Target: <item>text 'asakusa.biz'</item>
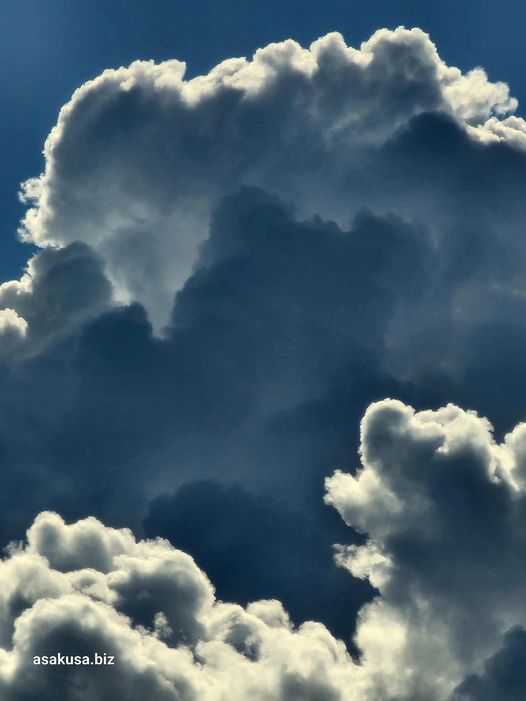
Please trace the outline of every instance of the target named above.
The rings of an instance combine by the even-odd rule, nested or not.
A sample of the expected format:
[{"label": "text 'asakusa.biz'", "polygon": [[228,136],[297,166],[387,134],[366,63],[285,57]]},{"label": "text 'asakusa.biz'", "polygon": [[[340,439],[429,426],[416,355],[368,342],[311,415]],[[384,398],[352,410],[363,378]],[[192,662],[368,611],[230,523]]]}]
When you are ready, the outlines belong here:
[{"label": "text 'asakusa.biz'", "polygon": [[113,655],[95,653],[93,656],[87,655],[67,655],[60,653],[51,655],[33,656],[33,665],[50,666],[110,666],[115,664],[115,659]]}]

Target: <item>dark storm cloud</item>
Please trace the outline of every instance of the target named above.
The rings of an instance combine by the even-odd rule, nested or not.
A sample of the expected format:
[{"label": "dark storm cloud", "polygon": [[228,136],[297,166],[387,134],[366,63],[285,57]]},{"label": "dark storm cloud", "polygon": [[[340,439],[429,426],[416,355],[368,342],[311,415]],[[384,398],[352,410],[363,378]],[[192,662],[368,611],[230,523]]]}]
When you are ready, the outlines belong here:
[{"label": "dark storm cloud", "polygon": [[[490,417],[500,436],[524,418],[525,343],[524,239],[526,167],[524,122],[504,115],[516,107],[505,85],[490,83],[480,69],[465,75],[444,64],[422,31],[380,32],[356,52],[334,34],[305,50],[292,42],[267,47],[252,61],[227,61],[207,76],[185,83],[180,63],[144,64],[109,72],[81,88],[64,110],[46,145],[47,172],[25,190],[36,198],[23,234],[41,247],[22,280],[1,287],[0,439],[2,538],[19,537],[36,512],[53,507],[70,520],[93,513],[111,525],[144,528],[149,536],[163,535],[190,552],[214,579],[219,597],[247,603],[254,598],[280,598],[296,622],[316,617],[346,640],[358,624],[357,648],[370,669],[389,659],[385,679],[356,683],[356,698],[366,699],[370,682],[379,699],[441,699],[496,651],[505,630],[496,624],[505,590],[489,573],[505,571],[512,582],[507,629],[516,624],[515,607],[521,588],[519,507],[508,483],[487,481],[473,434],[488,439],[479,420],[457,422],[467,448],[447,459],[441,473],[430,469],[438,459],[419,431],[394,441],[389,423],[406,415],[399,407],[365,443],[371,454],[368,476],[380,461],[396,488],[395,502],[382,490],[347,519],[362,535],[347,528],[319,501],[323,479],[337,467],[354,470],[359,421],[370,403],[392,396],[421,409],[454,401]],[[206,634],[192,617],[202,604],[189,590],[172,591],[172,571],[161,566],[145,575],[139,556],[116,581],[106,602],[144,628],[155,629],[171,645],[194,644]],[[39,547],[55,573],[89,566],[105,576],[113,556],[86,535],[81,563],[77,546],[63,540],[55,553],[52,528]],[[318,675],[290,670],[263,699],[338,699],[343,687]],[[363,543],[357,573],[363,578],[375,563],[371,586],[329,566],[332,543]],[[406,579],[429,608],[436,649],[416,634],[417,613],[406,606]],[[355,611],[386,581],[386,557],[397,565],[380,605]],[[254,658],[259,645],[241,622],[230,640]],[[523,474],[521,429],[508,443],[517,463],[513,480],[520,487]],[[476,632],[464,616],[467,605],[475,607],[484,633],[471,658]],[[434,657],[444,664],[446,680],[418,675]],[[3,635],[8,635],[27,598],[15,595]],[[398,517],[396,504],[405,498],[420,530]],[[381,628],[392,631],[393,651],[378,643]],[[468,594],[461,582],[466,561],[472,565]],[[444,610],[452,623],[445,633],[440,627]],[[156,618],[156,600],[163,601],[163,620]],[[452,659],[442,649],[450,642]]]},{"label": "dark storm cloud", "polygon": [[519,701],[524,698],[526,683],[525,665],[526,657],[526,631],[518,625],[505,634],[502,648],[484,663],[484,672],[480,675],[473,674],[466,679],[453,694],[452,701],[490,701],[496,699],[505,699],[509,701]]},{"label": "dark storm cloud", "polygon": [[26,347],[32,355],[44,344],[51,339],[55,340],[80,323],[99,314],[111,305],[112,297],[111,285],[105,276],[101,259],[87,244],[76,242],[59,249],[47,248],[38,253],[30,260],[27,271],[21,280],[8,282],[0,286],[0,305],[15,313],[28,324],[24,331],[24,336],[27,343],[17,349],[23,353]]},{"label": "dark storm cloud", "polygon": [[[34,433],[44,432],[45,445],[25,443],[25,456],[45,466],[45,482],[34,499],[26,502],[29,513],[51,504],[69,517],[96,512],[115,523],[139,525],[150,495],[199,476],[239,482],[260,493],[250,519],[239,492],[237,515],[247,514],[244,532],[240,532],[234,519],[226,522],[230,567],[245,571],[239,581],[246,583],[245,599],[276,595],[286,601],[299,621],[317,614],[346,638],[352,629],[352,615],[342,619],[340,601],[329,602],[318,597],[318,590],[336,588],[354,610],[365,594],[363,585],[349,591],[342,575],[329,569],[331,545],[342,533],[332,516],[320,507],[319,490],[329,466],[348,460],[352,429],[369,400],[399,386],[377,370],[386,321],[394,305],[425,283],[425,247],[421,233],[394,217],[380,219],[363,214],[349,233],[319,221],[298,223],[288,208],[257,190],[244,190],[224,202],[213,221],[211,237],[203,253],[203,264],[179,295],[171,327],[164,339],[154,338],[143,310],[139,306],[113,310],[85,326],[79,337],[66,340],[61,348],[70,374],[64,374],[60,363],[51,368],[45,354],[32,362],[32,372],[45,374],[48,383],[64,386],[67,403],[51,429],[49,416],[39,417]],[[297,550],[295,585],[284,562],[278,572],[273,541],[261,529],[281,523],[275,496],[284,488],[289,494],[289,506],[299,513],[282,521],[283,532],[296,533],[298,520],[308,508],[310,526]],[[169,525],[171,501],[166,499],[160,523],[152,513],[148,532],[172,536],[177,541],[178,523]],[[242,562],[243,540],[254,540],[254,567],[247,571]],[[201,522],[204,505],[198,498],[188,505],[188,522]],[[222,593],[233,595],[227,571],[212,569]],[[231,508],[219,486],[218,519]],[[13,395],[21,379],[15,372],[6,381]],[[316,573],[308,585],[300,584],[311,569]],[[49,350],[52,359],[61,358],[56,349]],[[58,388],[55,411],[61,411]]]},{"label": "dark storm cloud", "polygon": [[[501,274],[503,289],[485,291],[493,310],[486,320],[458,313],[453,300],[484,273],[484,262],[468,261],[473,274],[450,279],[450,267],[459,257],[447,240],[438,245],[428,225],[407,223],[398,216],[359,215],[348,232],[322,220],[298,221],[289,207],[256,189],[244,189],[223,201],[213,217],[209,239],[202,251],[200,264],[177,298],[173,318],[163,338],[155,338],[145,313],[139,305],[112,309],[39,356],[8,371],[3,384],[10,403],[29,390],[30,404],[15,403],[16,432],[5,437],[5,464],[24,466],[14,478],[7,471],[5,499],[38,483],[34,496],[4,520],[4,528],[13,535],[35,511],[52,505],[70,518],[95,513],[120,525],[141,523],[149,499],[162,492],[172,493],[187,481],[204,478],[240,483],[271,501],[284,489],[297,511],[309,510],[312,529],[305,530],[300,567],[325,569],[331,544],[341,536],[319,506],[319,489],[324,476],[336,465],[352,467],[358,421],[369,402],[390,394],[424,406],[455,398],[477,408],[482,389],[464,378],[485,365],[499,378],[503,361],[491,345],[477,345],[476,360],[465,367],[464,356],[472,354],[471,327],[485,335],[501,308],[510,316],[508,275]],[[278,581],[261,566],[247,575],[247,594],[280,596],[301,620],[316,611],[342,635],[351,633],[354,619],[338,615],[339,604],[316,604],[317,584],[296,596],[284,576]],[[229,547],[234,554],[245,536],[259,541],[263,559],[273,557],[272,542],[258,536],[256,520],[240,535],[233,522],[229,529]],[[520,419],[523,405],[512,406],[503,386],[496,386],[491,405],[506,405],[507,418]],[[176,527],[168,525],[169,498],[159,528],[177,540]],[[365,595],[361,587],[349,594],[348,607],[355,610]],[[455,137],[459,129],[442,116],[434,122]],[[223,571],[213,571],[220,590],[231,591]],[[204,511],[195,499],[191,519],[199,523]],[[319,586],[330,588],[335,575],[320,575]],[[30,441],[22,428],[30,422],[33,428]],[[500,321],[510,335],[517,324]],[[156,534],[156,520],[150,520],[149,533]],[[429,339],[420,331],[430,322]],[[268,594],[258,588],[269,581]]]},{"label": "dark storm cloud", "polygon": [[[366,538],[361,545],[336,547],[336,563],[360,579],[370,580],[376,597],[359,611],[355,641],[357,659],[318,622],[294,626],[278,600],[256,600],[243,607],[216,599],[213,586],[191,557],[161,539],[137,542],[130,531],[107,528],[93,517],[68,525],[55,513],[41,513],[27,533],[26,542],[11,546],[0,564],[0,628],[4,645],[0,654],[0,688],[3,698],[15,701],[56,698],[57,689],[63,698],[90,701],[110,692],[117,701],[152,697],[170,700],[300,701],[483,701],[522,698],[524,642],[523,565],[524,536],[526,424],[518,425],[501,445],[494,441],[488,421],[452,405],[433,411],[418,412],[398,401],[384,400],[369,406],[361,425],[361,467],[355,475],[336,472],[327,482],[327,501]],[[113,654],[116,670],[78,666],[46,667],[34,663],[36,656]],[[223,500],[228,509],[239,497],[239,491]],[[290,565],[294,567],[294,541],[288,543]],[[221,538],[221,524],[211,513],[211,521]],[[244,566],[251,569],[253,561],[245,552]],[[279,543],[273,542],[277,558],[281,556]],[[245,504],[257,509],[249,496]]]},{"label": "dark storm cloud", "polygon": [[[332,565],[332,543],[348,536],[333,512],[312,505],[312,512],[292,506],[289,499],[274,499],[266,495],[254,495],[235,485],[227,486],[209,481],[185,483],[173,496],[163,495],[152,502],[145,524],[146,533],[166,538],[185,551],[191,553],[216,584],[218,597],[245,605],[251,601],[270,597],[286,602],[288,611],[294,620],[322,620],[336,636],[347,639],[351,628],[350,622],[360,602],[371,594],[365,584],[361,593],[357,582],[350,588],[348,574]],[[331,596],[319,595],[324,591]]]}]

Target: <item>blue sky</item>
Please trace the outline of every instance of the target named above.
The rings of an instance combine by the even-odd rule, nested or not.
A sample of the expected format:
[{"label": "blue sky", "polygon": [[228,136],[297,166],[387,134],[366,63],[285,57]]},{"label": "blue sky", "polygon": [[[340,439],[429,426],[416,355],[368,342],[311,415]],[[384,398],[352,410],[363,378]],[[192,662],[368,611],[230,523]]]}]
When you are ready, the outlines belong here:
[{"label": "blue sky", "polygon": [[328,31],[341,31],[350,45],[356,46],[379,27],[419,26],[429,32],[446,62],[464,69],[483,64],[492,80],[506,80],[521,103],[526,103],[526,80],[523,67],[523,29],[526,24],[526,5],[520,0],[465,0],[398,0],[325,0],[319,3],[308,0],[201,0],[152,0],[145,2],[128,0],[0,0],[0,87],[4,96],[0,137],[2,164],[0,179],[0,235],[2,239],[1,279],[15,278],[27,259],[28,250],[15,241],[15,230],[23,209],[17,198],[18,183],[42,171],[43,160],[40,154],[45,137],[55,122],[58,110],[80,84],[100,73],[104,68],[125,65],[138,58],[160,61],[174,57],[187,61],[189,75],[205,72],[220,60],[231,56],[250,55],[261,45],[291,37],[306,45]]}]

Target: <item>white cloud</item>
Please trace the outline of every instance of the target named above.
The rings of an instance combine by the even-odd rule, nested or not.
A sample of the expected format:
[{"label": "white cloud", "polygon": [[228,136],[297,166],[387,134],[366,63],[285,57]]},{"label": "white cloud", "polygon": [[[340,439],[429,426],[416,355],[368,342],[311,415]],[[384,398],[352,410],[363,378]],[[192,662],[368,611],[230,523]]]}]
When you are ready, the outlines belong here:
[{"label": "white cloud", "polygon": [[22,345],[27,333],[27,322],[23,317],[19,316],[15,310],[10,308],[0,309],[0,354],[2,355],[16,350]]},{"label": "white cloud", "polygon": [[[16,701],[38,697],[40,701],[55,698],[58,692],[63,699],[93,700],[109,696],[128,701],[145,699],[219,701],[227,697],[233,701],[303,699],[337,700],[351,684],[356,670],[343,644],[335,640],[321,624],[308,623],[295,631],[278,601],[258,601],[244,608],[215,601],[211,585],[189,556],[174,549],[165,541],[136,542],[129,531],[109,529],[93,518],[68,526],[55,514],[42,512],[28,532],[28,545],[13,547],[9,556],[0,564],[0,579],[3,583],[0,599],[0,623],[6,628],[0,652],[0,688],[3,699]],[[117,666],[102,669],[34,666],[33,657],[61,653],[73,655],[114,654]],[[194,639],[172,635],[182,628],[193,629]],[[345,692],[347,698],[357,699],[355,691]]]},{"label": "white cloud", "polygon": [[256,51],[252,60],[230,59],[213,68],[208,75],[184,80],[185,64],[174,60],[158,64],[136,61],[127,68],[109,70],[82,86],[62,109],[57,124],[45,142],[46,169],[40,178],[29,180],[24,187],[24,199],[31,205],[21,230],[25,239],[42,247],[65,246],[80,239],[102,256],[119,301],[137,300],[145,305],[157,329],[167,322],[175,294],[188,278],[208,229],[209,215],[219,198],[244,184],[260,186],[295,203],[301,217],[318,214],[346,225],[356,210],[373,203],[378,208],[390,207],[368,176],[365,191],[362,184],[368,149],[376,149],[417,114],[440,111],[451,115],[478,140],[504,139],[521,145],[524,141],[524,122],[518,117],[503,118],[518,106],[504,83],[491,83],[480,67],[466,74],[444,64],[428,36],[419,29],[379,30],[357,50],[347,46],[339,33],[328,34],[305,49],[291,39]]},{"label": "white cloud", "polygon": [[514,625],[526,626],[523,604],[524,583],[522,516],[526,503],[523,477],[525,424],[518,425],[501,445],[495,443],[489,421],[451,405],[436,411],[417,412],[397,400],[386,400],[369,406],[361,425],[361,469],[354,475],[337,472],[327,480],[326,502],[336,507],[346,522],[366,535],[365,545],[337,548],[336,562],[358,577],[367,577],[380,596],[361,611],[356,639],[366,665],[376,663],[387,674],[381,683],[396,689],[401,699],[446,699],[466,675],[479,670],[485,659],[498,651],[503,634]]},{"label": "white cloud", "polygon": [[[0,565],[0,690],[6,701],[22,701],[32,694],[45,701],[59,691],[64,699],[90,700],[109,694],[117,701],[151,697],[169,700],[232,701],[311,701],[440,701],[487,698],[488,689],[505,688],[511,678],[494,677],[495,664],[522,655],[522,626],[526,626],[523,604],[523,535],[519,526],[526,504],[524,487],[515,474],[523,460],[523,424],[498,445],[494,440],[489,422],[452,405],[438,410],[417,412],[398,401],[387,400],[370,405],[361,425],[361,468],[355,476],[338,473],[327,480],[327,501],[367,537],[363,546],[337,547],[336,563],[360,578],[368,578],[378,593],[358,614],[355,642],[361,657],[355,661],[321,623],[309,622],[295,628],[279,601],[257,601],[245,607],[216,600],[213,586],[191,558],[162,540],[137,542],[130,531],[107,528],[92,517],[67,526],[56,513],[41,513],[27,532],[27,544],[13,545]],[[33,665],[34,656],[61,653],[87,655],[97,652],[116,656],[117,669],[62,668],[58,671]],[[385,495],[397,502],[391,509]],[[487,658],[485,674],[478,676]]]}]

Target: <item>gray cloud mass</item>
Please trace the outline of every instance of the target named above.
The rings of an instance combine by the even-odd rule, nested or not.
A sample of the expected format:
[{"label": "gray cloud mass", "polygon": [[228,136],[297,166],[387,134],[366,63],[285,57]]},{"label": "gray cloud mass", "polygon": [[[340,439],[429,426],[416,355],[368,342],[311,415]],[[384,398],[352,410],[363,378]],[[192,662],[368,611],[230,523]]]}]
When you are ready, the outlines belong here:
[{"label": "gray cloud mass", "polygon": [[[394,399],[371,404],[361,424],[361,467],[355,475],[338,471],[326,481],[326,501],[366,537],[361,545],[336,546],[336,563],[356,578],[369,579],[376,596],[358,612],[354,656],[319,622],[294,626],[280,602],[262,599],[243,607],[217,600],[212,584],[191,558],[162,539],[137,541],[129,530],[108,528],[92,517],[68,525],[54,512],[42,512],[28,531],[25,543],[13,544],[0,565],[0,623],[3,641],[0,662],[0,688],[5,699],[50,698],[94,699],[111,692],[116,701],[142,698],[218,700],[227,699],[362,701],[405,699],[415,701],[479,701],[523,698],[524,624],[522,555],[526,538],[521,523],[526,504],[524,488],[516,478],[524,461],[523,423],[498,444],[488,421],[453,405],[421,413]],[[57,668],[32,664],[35,657],[65,652],[71,655],[113,654],[117,669],[72,666]]]},{"label": "gray cloud mass", "polygon": [[[506,84],[492,82],[480,66],[466,73],[445,64],[424,31],[380,30],[355,50],[337,33],[303,48],[291,40],[261,48],[252,59],[229,58],[206,74],[186,81],[181,61],[141,62],[106,72],[79,88],[63,108],[45,144],[45,171],[21,188],[27,208],[20,237],[37,248],[21,278],[0,284],[0,536],[3,543],[26,540],[10,547],[0,565],[0,698],[10,701],[96,699],[182,701],[515,701],[524,698],[524,608],[526,311],[524,223],[526,219],[526,127]],[[115,655],[120,669],[38,668],[31,660],[50,651],[86,654],[100,651]]]}]

